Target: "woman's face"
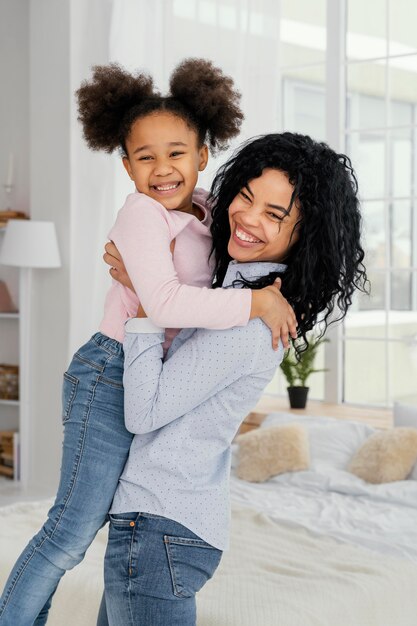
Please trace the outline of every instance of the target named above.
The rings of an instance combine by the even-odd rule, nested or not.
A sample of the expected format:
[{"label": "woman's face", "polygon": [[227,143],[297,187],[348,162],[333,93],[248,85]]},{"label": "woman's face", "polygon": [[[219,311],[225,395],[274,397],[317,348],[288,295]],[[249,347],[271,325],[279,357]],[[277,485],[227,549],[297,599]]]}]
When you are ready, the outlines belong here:
[{"label": "woman's face", "polygon": [[295,201],[289,210],[293,188],[284,172],[272,169],[265,169],[260,177],[251,180],[239,193],[232,202],[229,208],[229,219],[231,234],[228,246],[229,255],[234,259],[240,262],[267,261],[279,262],[284,261],[290,248],[298,240],[298,231],[293,229],[301,215]]}]

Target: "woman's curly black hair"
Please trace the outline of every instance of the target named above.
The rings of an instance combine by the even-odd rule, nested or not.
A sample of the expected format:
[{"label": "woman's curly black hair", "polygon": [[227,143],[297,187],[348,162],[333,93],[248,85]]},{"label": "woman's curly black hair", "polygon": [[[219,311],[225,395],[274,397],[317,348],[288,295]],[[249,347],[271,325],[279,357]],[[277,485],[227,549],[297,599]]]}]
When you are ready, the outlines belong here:
[{"label": "woman's curly black hair", "polygon": [[[361,244],[361,217],[357,192],[357,181],[349,158],[332,150],[327,144],[314,141],[308,136],[286,132],[281,134],[269,134],[248,141],[220,168],[213,182],[210,194],[213,220],[211,228],[215,258],[215,288],[221,285],[231,258],[227,250],[230,233],[228,208],[235,197],[250,181],[260,176],[265,169],[271,168],[286,173],[294,190],[291,203],[295,202],[300,212],[300,218],[296,225],[298,237],[290,249],[286,259],[287,269],[282,275],[282,292],[294,309],[298,323],[298,334],[304,340],[299,343],[298,353],[302,352],[308,344],[306,333],[316,324],[319,314],[323,314],[323,335],[337,304],[337,320],[343,319],[351,303],[354,290],[367,291],[367,280],[365,268],[363,264],[364,254]],[[261,288],[271,284],[279,274],[273,273],[264,279],[253,282],[244,281],[246,287]]]},{"label": "woman's curly black hair", "polygon": [[120,147],[126,155],[126,139],[129,135],[132,125],[136,120],[149,114],[160,112],[170,112],[181,118],[197,132],[199,147],[207,142],[212,152],[226,148],[229,140],[238,134],[244,116],[239,106],[240,94],[234,89],[233,80],[207,60],[190,58],[183,61],[173,72],[170,78],[170,93],[163,97],[154,87],[152,78],[146,73],[131,74],[116,63],[94,67],[92,81],[84,81],[76,92],[78,103],[78,119],[82,123],[84,136],[90,148],[94,150],[103,150],[110,153]]}]

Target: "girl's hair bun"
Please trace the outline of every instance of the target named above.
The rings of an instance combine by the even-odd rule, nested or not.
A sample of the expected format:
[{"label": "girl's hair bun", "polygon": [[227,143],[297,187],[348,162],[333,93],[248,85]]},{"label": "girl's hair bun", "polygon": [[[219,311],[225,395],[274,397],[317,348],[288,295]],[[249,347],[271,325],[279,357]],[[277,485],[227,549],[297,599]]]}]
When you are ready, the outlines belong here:
[{"label": "girl's hair bun", "polygon": [[234,88],[233,79],[223,73],[221,69],[214,66],[208,59],[189,58],[183,61],[174,71],[170,79],[170,87],[171,95],[185,106],[192,114],[206,139],[213,151],[225,149],[229,140],[238,134],[244,117],[240,107],[240,93]]},{"label": "girl's hair bun", "polygon": [[122,142],[121,131],[124,117],[133,108],[145,100],[156,96],[153,86],[153,80],[148,74],[140,73],[134,75],[128,72],[116,63],[93,67],[93,76],[91,80],[84,81],[76,92],[78,103],[78,119],[82,123],[84,136],[89,147],[94,150],[104,150],[110,153],[120,146]]}]

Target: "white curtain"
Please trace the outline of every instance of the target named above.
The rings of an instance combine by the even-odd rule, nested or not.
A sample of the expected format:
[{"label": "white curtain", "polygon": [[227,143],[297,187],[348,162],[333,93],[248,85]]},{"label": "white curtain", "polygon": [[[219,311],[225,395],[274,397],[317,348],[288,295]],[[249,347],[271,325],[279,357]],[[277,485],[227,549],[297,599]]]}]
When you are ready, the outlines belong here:
[{"label": "white curtain", "polygon": [[[82,136],[81,126],[77,120],[76,100],[74,96],[71,103],[70,131],[71,135],[71,162],[70,277],[70,329],[68,341],[69,356],[97,330],[103,310],[103,297],[110,280],[102,260],[103,246],[110,226],[114,218],[113,182],[114,160],[107,155],[93,152],[88,149]],[[72,93],[78,88],[83,80],[91,76],[91,66],[110,62],[109,42],[113,5],[112,0],[72,0],[70,17],[71,53],[70,60]]]},{"label": "white curtain", "polygon": [[[166,91],[170,73],[181,60],[188,57],[203,57],[211,60],[233,78],[242,95],[242,103],[245,119],[241,134],[234,142],[229,152],[244,140],[255,135],[279,130],[279,116],[280,100],[278,70],[279,38],[279,0],[106,0],[91,0],[87,3],[75,0],[77,10],[74,20],[74,27],[79,34],[72,75],[75,90],[82,79],[89,76],[91,64],[116,61],[131,70],[141,69],[150,72],[160,90]],[[105,292],[110,280],[101,257],[106,235],[126,195],[132,191],[131,183],[117,157],[91,153],[84,145],[74,110],[73,119],[72,199],[71,308],[70,352],[96,330],[101,317]],[[200,177],[199,185],[208,187],[219,164],[228,157],[223,153],[220,157],[212,158],[207,169]]]}]

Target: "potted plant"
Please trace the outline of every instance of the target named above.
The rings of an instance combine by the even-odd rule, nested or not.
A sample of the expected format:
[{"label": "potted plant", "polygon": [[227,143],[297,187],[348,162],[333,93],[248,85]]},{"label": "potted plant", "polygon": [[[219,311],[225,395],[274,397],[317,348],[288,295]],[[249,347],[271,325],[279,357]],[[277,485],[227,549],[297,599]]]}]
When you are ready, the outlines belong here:
[{"label": "potted plant", "polygon": [[307,349],[297,356],[294,346],[294,342],[292,342],[292,346],[288,349],[280,366],[288,383],[287,389],[291,408],[305,408],[309,389],[306,385],[308,377],[313,373],[324,371],[324,369],[314,369],[314,362],[320,345],[328,340],[323,338],[317,339],[310,335]]}]

